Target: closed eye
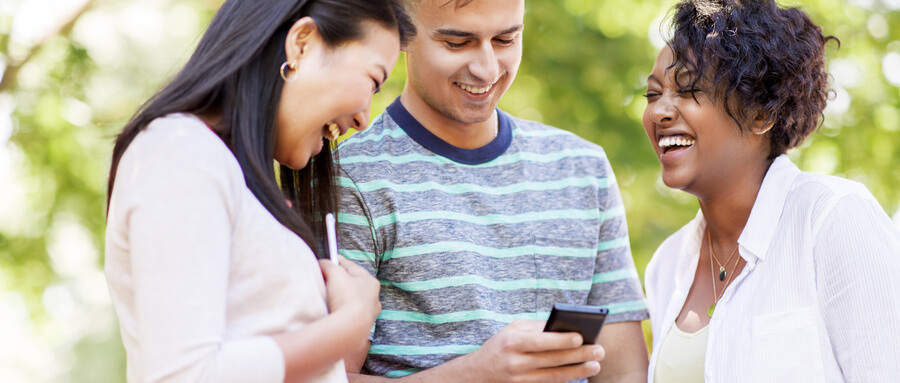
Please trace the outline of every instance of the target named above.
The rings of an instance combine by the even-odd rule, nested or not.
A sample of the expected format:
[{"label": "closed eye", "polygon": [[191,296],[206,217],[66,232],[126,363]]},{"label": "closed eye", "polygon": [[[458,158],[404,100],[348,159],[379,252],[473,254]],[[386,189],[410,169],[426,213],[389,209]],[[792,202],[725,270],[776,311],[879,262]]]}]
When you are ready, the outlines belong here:
[{"label": "closed eye", "polygon": [[643,96],[648,99],[649,99],[661,96],[661,93],[657,92],[659,91],[652,90],[648,90]]}]

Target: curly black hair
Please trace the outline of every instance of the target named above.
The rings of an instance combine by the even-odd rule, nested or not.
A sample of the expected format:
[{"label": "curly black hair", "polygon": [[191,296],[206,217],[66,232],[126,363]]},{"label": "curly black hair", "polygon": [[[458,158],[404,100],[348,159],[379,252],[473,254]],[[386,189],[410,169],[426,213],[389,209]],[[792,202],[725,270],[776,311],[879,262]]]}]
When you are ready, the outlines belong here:
[{"label": "curly black hair", "polygon": [[683,0],[674,7],[675,14],[672,19],[673,35],[667,43],[674,53],[674,61],[667,69],[679,74],[685,72],[691,75],[687,83],[678,82],[679,76],[675,76],[678,89],[689,91],[702,88],[701,84],[716,84],[705,89],[713,100],[722,100],[728,114],[742,130],[759,116],[766,117],[765,126],[773,125],[768,132],[771,144],[769,158],[773,158],[802,143],[805,138],[819,127],[830,91],[825,66],[825,44],[830,40],[840,41],[834,36],[823,36],[821,27],[812,22],[808,15],[798,8],[780,8],[774,0]]}]

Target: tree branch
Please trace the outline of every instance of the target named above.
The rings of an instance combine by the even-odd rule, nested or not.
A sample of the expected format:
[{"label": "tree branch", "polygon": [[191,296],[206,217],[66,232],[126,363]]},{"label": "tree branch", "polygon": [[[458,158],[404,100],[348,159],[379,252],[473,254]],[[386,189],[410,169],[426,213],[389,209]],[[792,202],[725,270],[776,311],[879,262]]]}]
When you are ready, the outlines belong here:
[{"label": "tree branch", "polygon": [[0,79],[0,93],[12,88],[16,85],[18,71],[31,60],[38,51],[53,37],[59,35],[65,35],[69,34],[77,21],[80,17],[93,7],[95,0],[87,0],[77,11],[72,13],[71,16],[29,49],[24,58],[14,63],[8,63],[6,68],[2,74],[2,79]]}]

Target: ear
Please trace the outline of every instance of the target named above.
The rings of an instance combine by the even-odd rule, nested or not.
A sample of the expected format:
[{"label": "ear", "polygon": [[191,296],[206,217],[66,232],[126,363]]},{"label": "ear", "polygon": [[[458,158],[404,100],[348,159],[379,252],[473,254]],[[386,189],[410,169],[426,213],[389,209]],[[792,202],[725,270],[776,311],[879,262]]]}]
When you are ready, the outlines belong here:
[{"label": "ear", "polygon": [[764,135],[770,131],[774,126],[774,119],[770,120],[768,114],[762,111],[757,111],[752,121],[752,125],[750,128],[751,132],[757,135]]},{"label": "ear", "polygon": [[286,61],[291,62],[298,60],[305,56],[312,47],[321,43],[321,37],[319,33],[317,25],[311,17],[305,16],[294,23],[288,32],[285,42]]}]

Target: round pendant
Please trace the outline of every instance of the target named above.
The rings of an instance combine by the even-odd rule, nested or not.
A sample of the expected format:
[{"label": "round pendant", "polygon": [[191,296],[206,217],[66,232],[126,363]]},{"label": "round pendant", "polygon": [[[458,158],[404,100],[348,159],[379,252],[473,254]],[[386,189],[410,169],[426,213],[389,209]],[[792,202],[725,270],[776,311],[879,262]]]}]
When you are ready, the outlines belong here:
[{"label": "round pendant", "polygon": [[713,314],[716,304],[713,304],[709,306],[708,311],[708,316],[711,318]]},{"label": "round pendant", "polygon": [[720,281],[724,281],[726,277],[727,274],[725,269],[720,267],[719,279]]}]

